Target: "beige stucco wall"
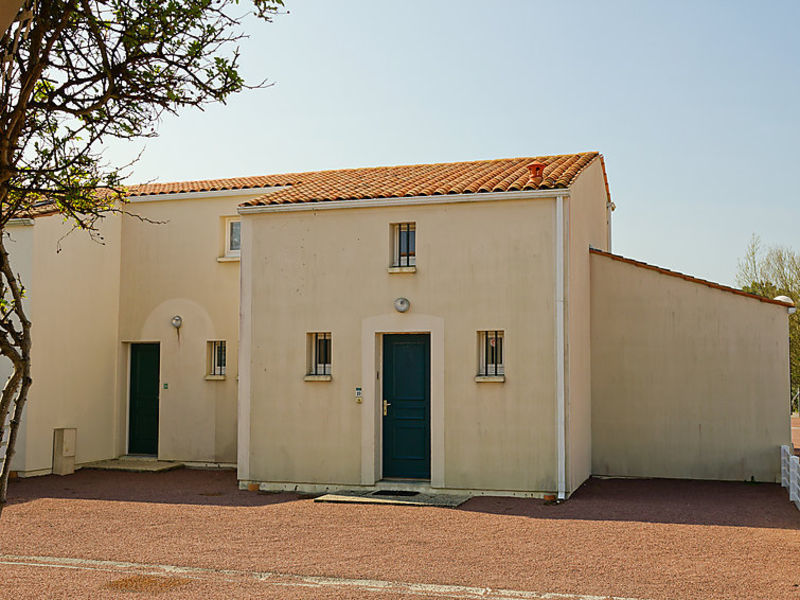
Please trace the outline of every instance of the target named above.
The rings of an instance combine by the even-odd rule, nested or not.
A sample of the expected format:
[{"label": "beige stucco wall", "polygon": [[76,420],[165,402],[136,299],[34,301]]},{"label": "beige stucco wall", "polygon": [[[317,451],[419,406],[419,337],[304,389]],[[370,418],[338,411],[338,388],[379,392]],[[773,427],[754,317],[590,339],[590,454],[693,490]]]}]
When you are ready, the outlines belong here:
[{"label": "beige stucco wall", "polygon": [[592,254],[591,273],[592,470],[594,474],[630,476],[775,481],[779,475],[779,446],[790,441],[788,410],[788,322],[785,308]]},{"label": "beige stucco wall", "polygon": [[573,492],[591,475],[592,430],[591,425],[590,279],[589,247],[607,250],[608,231],[607,222],[607,203],[611,200],[607,197],[602,164],[598,158],[579,176],[570,189],[570,196],[567,202],[568,211],[567,226],[569,233],[569,243],[567,251],[567,344],[566,348],[567,358],[567,492]]},{"label": "beige stucco wall", "polygon": [[52,467],[53,429],[65,427],[77,428],[76,464],[108,458],[114,455],[114,438],[117,326],[119,282],[120,223],[118,218],[112,217],[103,222],[100,230],[103,240],[100,244],[83,231],[75,231],[64,237],[70,228],[59,215],[35,218],[35,224],[24,231],[24,235],[31,235],[30,270],[21,274],[28,290],[30,317],[32,321],[32,386],[24,418],[24,435],[19,448],[23,461],[15,465],[17,470],[29,473],[47,471]]},{"label": "beige stucco wall", "polygon": [[[431,431],[434,447],[441,440],[441,459],[442,487],[467,489],[549,491],[555,490],[554,281],[554,200],[545,199],[273,213],[244,216],[243,321],[247,326],[250,380],[248,397],[250,425],[241,435],[250,439],[245,468],[240,457],[240,478],[259,481],[354,484],[373,484],[375,475],[364,467],[379,441],[379,426],[374,439],[361,439],[371,415],[378,414],[380,331],[433,330],[433,365],[440,337],[443,369],[432,368],[432,411],[441,410],[442,432]],[[476,383],[478,330],[504,329],[506,383]],[[416,222],[417,234],[417,273],[389,275],[391,222]],[[332,332],[333,376],[331,383],[303,382],[306,365],[306,332]],[[412,301],[409,313],[398,315],[391,304],[402,295]],[[355,386],[364,387],[364,404],[355,403]]]},{"label": "beige stucco wall", "polygon": [[[36,218],[34,226],[15,226],[11,234],[17,248],[11,249],[28,288],[29,309],[33,322],[33,387],[20,435],[14,469],[24,473],[43,473],[51,467],[53,428],[78,427],[76,464],[118,456],[127,453],[129,351],[132,342],[159,342],[161,346],[160,379],[169,389],[160,389],[159,457],[197,462],[232,463],[236,462],[236,410],[239,274],[238,261],[217,261],[224,253],[225,217],[236,217],[236,206],[249,197],[238,195],[131,203],[126,209],[145,218],[110,216],[102,227],[103,245],[76,231],[60,242],[61,253],[55,251],[66,229],[59,216]],[[207,341],[227,340],[227,371],[225,381],[206,381]],[[169,320],[177,314],[185,319],[179,338]]]},{"label": "beige stucco wall", "polygon": [[[33,220],[29,219],[11,221],[7,227],[8,238],[6,246],[14,270],[19,276],[25,290],[25,309],[29,317],[32,318],[32,308],[30,300],[33,294],[33,251],[34,237]],[[15,471],[24,471],[26,467],[26,452],[27,424],[26,411],[24,411],[22,420],[17,435],[17,439],[11,469]],[[0,357],[0,385],[4,385],[13,370],[12,363],[4,357]]]},{"label": "beige stucco wall", "polygon": [[[236,463],[236,410],[239,288],[239,263],[217,261],[224,253],[224,217],[236,215],[236,206],[249,197],[236,195],[213,197],[132,202],[128,208],[150,222],[128,217],[122,223],[123,240],[121,294],[119,320],[120,340],[117,362],[123,374],[118,383],[117,454],[127,452],[127,429],[128,367],[130,344],[136,342],[160,342],[160,377],[159,458],[186,461]],[[227,366],[225,381],[206,381],[207,341],[226,340]],[[169,322],[176,314],[184,319],[179,334]]]}]

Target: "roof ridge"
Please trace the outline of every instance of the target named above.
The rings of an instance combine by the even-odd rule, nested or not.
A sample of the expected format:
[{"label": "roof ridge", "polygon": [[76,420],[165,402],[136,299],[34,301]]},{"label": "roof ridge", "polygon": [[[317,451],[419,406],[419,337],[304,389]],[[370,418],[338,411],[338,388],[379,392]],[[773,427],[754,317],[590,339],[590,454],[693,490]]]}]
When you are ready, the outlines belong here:
[{"label": "roof ridge", "polygon": [[[144,183],[138,183],[127,186],[131,189],[144,188],[151,186],[179,186],[212,182],[228,182],[238,180],[273,178],[283,178],[308,175],[319,175],[337,172],[351,172],[369,170],[393,170],[417,167],[421,168],[439,166],[472,165],[491,163],[500,163],[525,160],[534,160],[538,159],[553,160],[579,156],[600,155],[598,151],[594,151],[548,155],[525,156],[443,162],[414,163],[395,165],[378,165],[324,169],[320,170],[294,171],[283,173],[269,173],[257,175],[248,175],[220,178],[192,179],[173,181],[152,181]],[[261,187],[258,185],[245,186],[241,189],[249,187]]]}]

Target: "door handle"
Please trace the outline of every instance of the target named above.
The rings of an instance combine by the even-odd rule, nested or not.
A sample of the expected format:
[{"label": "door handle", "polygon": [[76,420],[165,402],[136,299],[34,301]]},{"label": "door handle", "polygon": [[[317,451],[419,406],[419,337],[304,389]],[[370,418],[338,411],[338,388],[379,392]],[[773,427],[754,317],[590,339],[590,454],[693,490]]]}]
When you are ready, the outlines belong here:
[{"label": "door handle", "polygon": [[386,401],[388,400],[384,399],[383,402],[383,415],[386,416],[388,415],[388,407],[392,404]]}]

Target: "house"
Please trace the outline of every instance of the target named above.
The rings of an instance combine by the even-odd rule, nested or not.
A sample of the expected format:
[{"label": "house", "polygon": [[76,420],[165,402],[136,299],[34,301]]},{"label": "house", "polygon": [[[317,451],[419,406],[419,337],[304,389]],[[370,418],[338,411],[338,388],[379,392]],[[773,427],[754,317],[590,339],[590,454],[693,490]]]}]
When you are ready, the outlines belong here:
[{"label": "house", "polygon": [[[343,170],[142,186],[132,189],[130,209],[144,219],[109,218],[105,247],[70,235],[58,256],[51,252],[63,226],[58,217],[43,216],[19,225],[20,255],[33,256],[29,277],[34,324],[34,386],[24,424],[24,448],[14,465],[23,474],[49,472],[54,428],[77,428],[77,464],[128,454],[149,454],[193,464],[236,465],[241,486],[302,490],[404,488],[531,496],[572,494],[590,474],[775,481],[779,474],[778,446],[788,441],[788,302],[761,298],[611,253],[611,202],[602,155],[590,152],[571,155]],[[67,320],[55,300],[66,296],[80,308]]]},{"label": "house", "polygon": [[[243,196],[241,189],[189,194],[164,194],[158,184],[136,189],[127,209],[141,218],[110,216],[101,227],[102,244],[82,232],[71,232],[58,214],[45,214],[15,222],[9,230],[14,241],[11,252],[27,290],[27,309],[32,320],[32,373],[34,381],[21,426],[12,468],[22,476],[49,473],[52,467],[54,429],[77,428],[76,463],[80,465],[128,454],[145,454],[195,465],[234,465],[236,461],[236,371],[239,285],[238,250],[230,248],[232,221],[238,222],[237,205],[260,190],[256,185]],[[178,315],[184,323],[178,330],[170,322]]]}]

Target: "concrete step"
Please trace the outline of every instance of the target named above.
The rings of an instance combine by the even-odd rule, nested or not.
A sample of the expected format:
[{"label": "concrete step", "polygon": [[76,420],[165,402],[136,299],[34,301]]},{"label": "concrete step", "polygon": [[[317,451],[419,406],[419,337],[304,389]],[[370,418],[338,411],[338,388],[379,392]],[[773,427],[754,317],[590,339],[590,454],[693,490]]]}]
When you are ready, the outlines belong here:
[{"label": "concrete step", "polygon": [[100,461],[83,465],[83,468],[118,471],[137,472],[163,472],[185,467],[183,463],[175,461],[164,461],[151,457],[124,456],[119,458]]},{"label": "concrete step", "polygon": [[314,499],[315,502],[343,503],[356,504],[379,504],[392,505],[445,507],[454,508],[467,501],[471,497],[466,495],[432,494],[427,493],[399,492],[390,490],[364,491],[341,490],[323,495]]}]

